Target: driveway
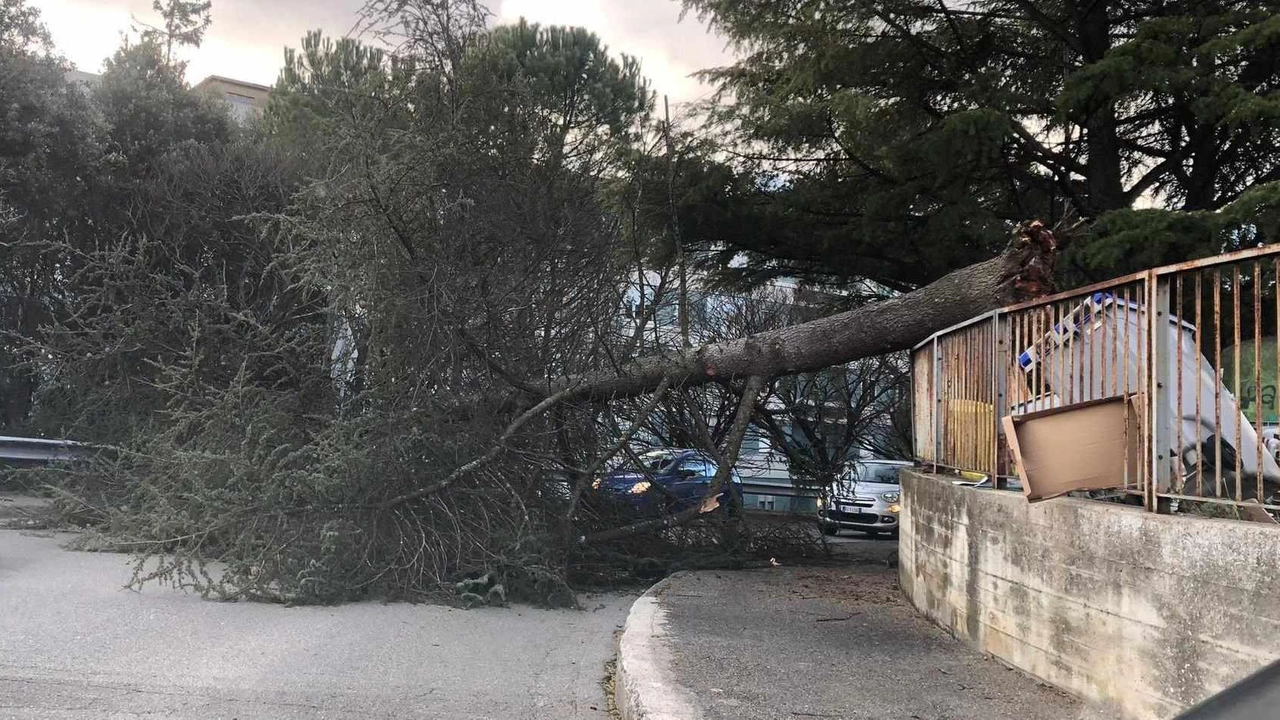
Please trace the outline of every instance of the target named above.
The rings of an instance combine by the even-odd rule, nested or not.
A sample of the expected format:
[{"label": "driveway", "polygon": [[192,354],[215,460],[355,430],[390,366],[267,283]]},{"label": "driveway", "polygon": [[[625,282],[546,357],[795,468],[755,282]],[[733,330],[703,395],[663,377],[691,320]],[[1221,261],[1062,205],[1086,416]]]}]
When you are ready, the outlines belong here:
[{"label": "driveway", "polygon": [[429,605],[362,603],[331,607],[286,607],[262,604],[210,602],[167,588],[149,588],[140,593],[121,589],[130,576],[125,556],[64,551],[57,536],[0,529],[0,718],[456,718],[606,718],[601,680],[614,653],[614,634],[635,597],[618,595],[584,597],[582,611],[521,608],[461,610]]}]

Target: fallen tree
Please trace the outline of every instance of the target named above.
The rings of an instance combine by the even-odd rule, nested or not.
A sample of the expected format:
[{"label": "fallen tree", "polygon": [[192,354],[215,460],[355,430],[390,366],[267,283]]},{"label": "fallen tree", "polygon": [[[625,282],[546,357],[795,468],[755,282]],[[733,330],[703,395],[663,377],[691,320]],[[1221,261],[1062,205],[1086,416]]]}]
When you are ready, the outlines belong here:
[{"label": "fallen tree", "polygon": [[[674,386],[685,388],[713,382],[747,381],[743,396],[759,394],[759,383],[780,375],[808,372],[908,348],[937,331],[998,307],[1050,293],[1058,243],[1053,233],[1038,220],[1019,224],[1007,249],[995,258],[956,271],[918,290],[852,310],[773,331],[675,353],[641,357],[610,371],[568,379],[553,385],[536,401],[526,401],[524,408],[483,456],[464,464],[443,480],[408,492],[380,504],[385,510],[441,492],[462,477],[500,458],[504,446],[524,423],[564,402],[618,400]],[[723,455],[736,459],[746,426],[730,433]],[[608,539],[651,527],[643,522],[634,528],[619,528],[599,535]],[[622,449],[616,446],[589,464],[594,471]],[[575,505],[590,472],[580,472],[573,496]],[[533,383],[508,379],[522,394],[533,394]],[[665,527],[692,519],[698,513],[690,512],[661,524]]]},{"label": "fallen tree", "polygon": [[[998,307],[1051,292],[1057,243],[1053,233],[1037,220],[1019,225],[1009,246],[997,257],[955,271],[918,290],[816,320],[731,341],[668,354],[641,357],[613,369],[568,379],[544,388],[545,396],[559,396],[562,401],[618,399],[651,392],[665,381],[678,387],[753,377],[773,378],[782,375],[814,371],[867,357],[907,349],[937,331]],[[527,392],[531,382],[520,385]]]},{"label": "fallen tree", "polygon": [[[1036,220],[1019,225],[1009,246],[999,257],[956,271],[919,290],[864,307],[778,330],[665,356],[646,356],[620,368],[615,375],[604,374],[572,379],[560,385],[535,407],[545,410],[557,402],[572,399],[617,399],[677,385],[684,387],[719,381],[744,380],[735,419],[722,450],[709,443],[707,449],[715,455],[720,467],[702,502],[674,515],[613,528],[580,538],[583,543],[605,542],[688,523],[703,514],[714,511],[728,481],[729,470],[738,457],[751,412],[766,380],[775,376],[818,370],[871,356],[907,349],[939,330],[1001,306],[1051,292],[1058,243],[1053,233]],[[575,502],[588,477],[581,475],[574,494]],[[514,422],[527,422],[529,410]],[[602,464],[608,458],[597,458],[592,467]]]},{"label": "fallen tree", "polygon": [[[187,293],[182,315],[229,318],[215,337],[235,339],[244,358],[299,356],[289,381],[266,386],[244,362],[221,387],[189,384],[203,355],[182,356],[167,362],[161,389],[173,398],[160,431],[137,435],[118,450],[44,481],[61,488],[69,516],[98,531],[95,543],[136,553],[135,584],[170,581],[214,597],[262,599],[294,603],[327,602],[368,596],[458,598],[454,584],[470,577],[498,578],[506,596],[553,604],[573,601],[569,588],[599,578],[660,574],[691,557],[727,557],[725,538],[734,538],[737,556],[776,554],[779,542],[804,544],[813,536],[803,529],[779,541],[717,521],[715,496],[723,491],[761,385],[777,375],[805,372],[909,347],[933,332],[1004,304],[1049,292],[1057,241],[1039,222],[1019,226],[1009,247],[996,258],[957,271],[914,292],[821,319],[683,352],[643,357],[553,383],[511,382],[511,407],[488,405],[460,422],[448,410],[468,398],[442,397],[437,410],[427,392],[418,396],[425,409],[403,401],[414,396],[390,381],[364,393],[348,415],[326,416],[334,382],[327,369],[304,360],[332,351],[325,329],[293,335],[242,328],[242,314],[214,314],[207,292]],[[632,451],[600,418],[641,420],[652,401],[635,412],[626,405],[631,397],[664,392],[684,395],[692,386],[715,382],[739,396],[736,421],[720,448],[695,413],[701,447],[721,469],[698,508],[639,523],[580,505],[590,480],[615,454]],[[104,295],[124,286],[132,297],[153,292],[145,252],[132,273],[112,256],[103,259]],[[542,492],[542,477],[577,479],[566,503]],[[96,340],[67,330],[65,358],[80,357]],[[418,374],[416,346],[376,362],[401,362]],[[210,573],[211,562],[226,570]]]},{"label": "fallen tree", "polygon": [[[1024,225],[1006,252],[908,294],[818,320],[684,350],[658,352],[656,309],[665,283],[647,281],[664,262],[666,231],[616,199],[619,188],[639,195],[645,170],[617,164],[619,144],[644,111],[644,92],[633,66],[593,62],[608,92],[581,92],[576,73],[554,73],[532,93],[522,74],[502,70],[513,55],[533,69],[559,66],[561,55],[603,57],[597,40],[552,29],[490,32],[480,23],[467,61],[423,58],[412,77],[374,53],[364,56],[370,92],[326,96],[330,68],[348,66],[352,49],[310,40],[276,92],[271,120],[284,141],[308,148],[320,178],[293,196],[288,214],[257,199],[220,224],[240,233],[221,253],[245,261],[238,272],[206,268],[204,243],[229,238],[204,227],[209,211],[191,198],[236,196],[243,177],[275,177],[269,146],[173,153],[140,207],[183,209],[165,216],[163,237],[139,229],[120,240],[65,248],[81,267],[69,296],[82,311],[32,337],[29,355],[49,380],[40,397],[52,427],[114,447],[85,463],[45,473],[69,519],[94,529],[93,546],[135,553],[135,583],[173,582],[215,597],[313,603],[373,596],[562,603],[594,577],[647,577],[696,559],[775,555],[751,522],[714,510],[714,497],[683,514],[665,505],[644,519],[590,489],[620,454],[639,466],[636,438],[653,439],[642,423],[663,402],[689,421],[679,446],[700,448],[719,468],[708,496],[725,487],[762,388],[779,375],[812,371],[907,347],[940,328],[1049,289],[1055,242],[1039,224]],[[711,383],[736,421],[704,412],[694,387]],[[574,102],[578,128],[525,120],[553,116]],[[631,327],[619,317],[638,285]],[[818,540],[805,526],[792,535],[801,545]],[[655,345],[639,341],[650,322]]]}]

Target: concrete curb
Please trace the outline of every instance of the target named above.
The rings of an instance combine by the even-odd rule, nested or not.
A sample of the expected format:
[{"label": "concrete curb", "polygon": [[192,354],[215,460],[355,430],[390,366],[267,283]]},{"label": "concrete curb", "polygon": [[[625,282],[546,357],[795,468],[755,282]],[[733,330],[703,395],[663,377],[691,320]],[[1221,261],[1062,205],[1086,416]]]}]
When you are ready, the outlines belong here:
[{"label": "concrete curb", "polygon": [[677,573],[654,585],[633,603],[620,638],[615,678],[615,703],[622,720],[696,720],[702,716],[689,692],[674,682],[670,668],[670,654],[666,649],[666,613],[660,602],[660,597],[672,580],[685,573]]}]

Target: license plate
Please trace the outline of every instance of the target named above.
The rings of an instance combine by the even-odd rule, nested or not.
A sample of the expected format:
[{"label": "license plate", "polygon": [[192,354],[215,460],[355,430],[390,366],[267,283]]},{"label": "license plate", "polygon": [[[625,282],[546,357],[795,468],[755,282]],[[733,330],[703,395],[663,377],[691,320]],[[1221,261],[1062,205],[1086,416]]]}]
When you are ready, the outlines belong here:
[{"label": "license plate", "polygon": [[853,505],[840,505],[839,508],[840,512],[853,513],[859,512],[859,508]]}]

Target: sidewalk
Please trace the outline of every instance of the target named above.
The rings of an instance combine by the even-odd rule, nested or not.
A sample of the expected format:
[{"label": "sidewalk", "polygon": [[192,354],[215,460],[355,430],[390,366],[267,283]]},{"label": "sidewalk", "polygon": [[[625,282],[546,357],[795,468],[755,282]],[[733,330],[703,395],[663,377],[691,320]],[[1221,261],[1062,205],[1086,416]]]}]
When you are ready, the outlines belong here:
[{"label": "sidewalk", "polygon": [[1032,717],[1048,720],[1101,720],[1110,716],[1083,708],[1077,700],[970,650],[921,617],[904,601],[896,584],[896,543],[869,541],[844,545],[849,564],[835,567],[779,568],[736,572],[712,571],[678,574],[658,585],[633,608],[621,646],[619,702],[625,720],[666,720],[700,718],[747,720],[812,718],[954,720],[1022,720]]}]

